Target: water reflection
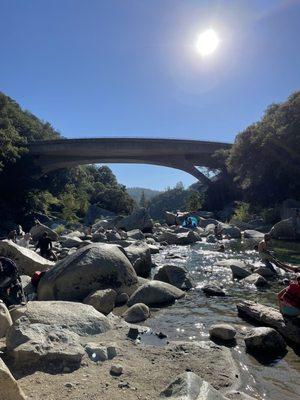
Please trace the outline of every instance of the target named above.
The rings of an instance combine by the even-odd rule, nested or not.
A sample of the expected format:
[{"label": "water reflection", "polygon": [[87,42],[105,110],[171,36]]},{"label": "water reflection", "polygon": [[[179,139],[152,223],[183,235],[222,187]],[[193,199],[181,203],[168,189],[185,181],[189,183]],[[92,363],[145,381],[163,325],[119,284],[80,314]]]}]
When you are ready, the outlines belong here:
[{"label": "water reflection", "polygon": [[[183,265],[190,271],[196,284],[196,288],[188,293],[186,297],[177,301],[174,305],[166,308],[160,309],[158,313],[154,313],[154,317],[147,321],[147,325],[156,330],[160,330],[168,334],[170,340],[208,340],[209,336],[208,332],[210,325],[223,322],[232,324],[238,329],[238,346],[232,347],[232,353],[241,365],[244,385],[243,390],[249,394],[262,400],[266,399],[279,400],[285,399],[294,400],[299,399],[300,387],[300,364],[298,356],[290,349],[285,357],[265,366],[251,355],[246,353],[242,338],[250,326],[237,315],[236,304],[242,299],[248,299],[258,301],[263,304],[276,307],[276,293],[280,291],[283,285],[278,282],[274,282],[266,289],[258,289],[252,285],[245,286],[237,281],[233,281],[230,267],[216,266],[219,261],[235,258],[243,261],[250,265],[256,266],[260,263],[257,254],[253,249],[254,242],[246,241],[229,240],[225,243],[226,253],[217,253],[218,244],[209,244],[204,242],[191,246],[168,246],[159,254],[153,256],[154,262],[159,266],[165,264]],[[207,283],[222,285],[228,295],[228,297],[213,297],[209,298],[204,295],[201,289]],[[300,249],[294,246],[291,250],[293,260],[297,258],[298,250],[300,255]],[[291,261],[288,250],[285,254],[285,261]]]}]

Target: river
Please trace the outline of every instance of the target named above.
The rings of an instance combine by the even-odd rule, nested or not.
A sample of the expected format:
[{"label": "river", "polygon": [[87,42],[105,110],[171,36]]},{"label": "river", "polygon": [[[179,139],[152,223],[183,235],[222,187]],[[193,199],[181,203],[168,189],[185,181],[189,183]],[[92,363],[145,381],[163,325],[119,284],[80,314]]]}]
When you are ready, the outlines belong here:
[{"label": "river", "polygon": [[[249,241],[244,242],[232,241],[225,242],[226,252],[221,254],[216,251],[218,245],[203,242],[190,246],[169,246],[165,248],[158,254],[153,256],[153,260],[157,265],[170,264],[183,265],[190,271],[197,287],[188,293],[186,297],[178,301],[173,305],[153,313],[153,317],[147,320],[147,325],[158,331],[166,333],[171,340],[209,340],[208,330],[211,324],[224,322],[232,324],[239,330],[237,345],[231,348],[232,353],[242,372],[242,390],[258,399],[279,400],[300,400],[300,358],[290,347],[285,357],[271,362],[257,360],[246,352],[242,335],[251,325],[240,318],[237,314],[236,304],[243,299],[255,300],[265,305],[276,306],[276,294],[284,287],[279,283],[273,283],[267,288],[263,290],[250,286],[245,287],[240,283],[232,280],[231,269],[224,267],[217,267],[215,262],[231,258],[235,258],[243,260],[253,265],[259,262],[257,254],[253,249],[253,242]],[[300,246],[295,244],[278,243],[274,245],[284,260],[300,264]],[[223,286],[229,297],[206,297],[200,289],[206,284],[213,282]]]}]

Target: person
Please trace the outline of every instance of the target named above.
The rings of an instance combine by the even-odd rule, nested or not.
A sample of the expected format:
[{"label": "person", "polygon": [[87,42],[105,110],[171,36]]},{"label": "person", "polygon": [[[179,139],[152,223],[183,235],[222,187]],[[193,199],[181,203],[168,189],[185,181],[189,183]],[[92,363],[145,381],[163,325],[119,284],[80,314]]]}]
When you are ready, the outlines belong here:
[{"label": "person", "polygon": [[295,281],[290,283],[289,285],[280,292],[276,295],[278,296],[280,311],[284,316],[295,317],[300,316],[300,274],[298,274]]},{"label": "person", "polygon": [[91,236],[93,232],[93,227],[91,224],[87,229],[86,234],[89,236]]},{"label": "person", "polygon": [[214,234],[216,239],[218,240],[222,240],[223,236],[222,238],[222,232],[223,230],[219,224],[217,224],[216,226],[215,224],[214,230]]},{"label": "person", "polygon": [[286,271],[291,271],[296,272],[300,271],[300,267],[294,267],[283,263],[272,255],[269,250],[269,245],[271,238],[270,233],[269,235],[268,233],[264,235],[264,239],[258,244],[257,249],[259,253],[261,259],[266,266],[274,272],[276,273],[276,271],[273,265],[273,264],[282,269]]},{"label": "person", "polygon": [[15,230],[13,230],[8,233],[8,237],[7,237],[8,239],[14,241],[12,242],[16,243],[17,237],[17,231]]},{"label": "person", "polygon": [[25,297],[22,285],[20,276],[16,265],[13,260],[5,257],[0,257],[0,299],[5,303],[7,307],[14,305],[18,305],[25,302]]},{"label": "person", "polygon": [[50,260],[51,259],[55,261],[57,260],[57,258],[53,250],[52,241],[48,236],[48,235],[45,231],[42,236],[39,240],[35,248],[35,250],[36,252],[39,248],[40,250],[40,254],[41,256]]},{"label": "person", "polygon": [[29,245],[32,238],[30,233],[26,233],[22,238],[17,241],[17,243],[18,245],[23,247],[25,248],[29,248]]}]

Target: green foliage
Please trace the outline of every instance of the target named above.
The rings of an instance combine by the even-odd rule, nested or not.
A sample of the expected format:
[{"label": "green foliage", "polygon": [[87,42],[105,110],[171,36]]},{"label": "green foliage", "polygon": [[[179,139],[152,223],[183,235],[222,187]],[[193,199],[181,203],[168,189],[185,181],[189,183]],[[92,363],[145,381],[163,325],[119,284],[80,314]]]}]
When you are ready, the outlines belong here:
[{"label": "green foliage", "polygon": [[140,200],[139,205],[141,208],[147,208],[148,204],[147,200],[146,202],[145,192],[143,190],[141,196]]},{"label": "green foliage", "polygon": [[244,222],[248,222],[250,219],[250,211],[249,213],[250,208],[250,204],[242,202],[238,202],[237,206],[234,213],[232,217],[233,220]]},{"label": "green foliage", "polygon": [[171,211],[175,212],[178,210],[186,210],[186,204],[188,200],[191,193],[189,190],[185,190],[181,188],[176,188],[169,189],[155,197],[149,202],[148,210],[152,218],[156,220],[162,220],[164,217],[164,211]]},{"label": "green foliage", "polygon": [[203,203],[203,195],[196,191],[192,191],[187,201],[187,205],[186,206],[188,211],[196,211],[202,207]]},{"label": "green foliage", "polygon": [[276,223],[280,220],[280,207],[277,206],[273,208],[266,208],[261,211],[261,213],[260,213],[266,224],[272,224],[272,225]]},{"label": "green foliage", "polygon": [[28,193],[27,199],[28,203],[28,208],[29,208],[36,211],[36,212],[40,212],[46,215],[48,215],[51,207],[54,205],[58,205],[59,204],[59,200],[55,197],[48,191],[47,190],[43,191],[37,189],[34,190]]},{"label": "green foliage", "polygon": [[244,200],[253,204],[259,204],[264,207],[269,206],[282,201],[287,198],[300,198],[300,92],[296,92],[289,97],[287,101],[281,104],[274,104],[269,107],[260,121],[250,126],[237,136],[227,161],[229,171],[234,177],[235,182],[242,191]]},{"label": "green foliage", "polygon": [[58,225],[54,230],[58,235],[60,235],[64,232],[66,228],[65,226],[61,224],[62,225]]}]

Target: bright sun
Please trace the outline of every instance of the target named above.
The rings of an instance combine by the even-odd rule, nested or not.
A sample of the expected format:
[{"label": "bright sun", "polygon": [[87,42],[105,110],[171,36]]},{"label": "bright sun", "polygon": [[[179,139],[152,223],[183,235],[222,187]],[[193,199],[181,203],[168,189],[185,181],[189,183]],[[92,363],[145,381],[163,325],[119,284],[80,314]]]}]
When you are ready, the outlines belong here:
[{"label": "bright sun", "polygon": [[199,35],[199,36],[196,43],[196,47],[198,51],[202,56],[206,56],[211,54],[215,51],[219,44],[220,40],[218,36],[214,30],[210,28]]}]

